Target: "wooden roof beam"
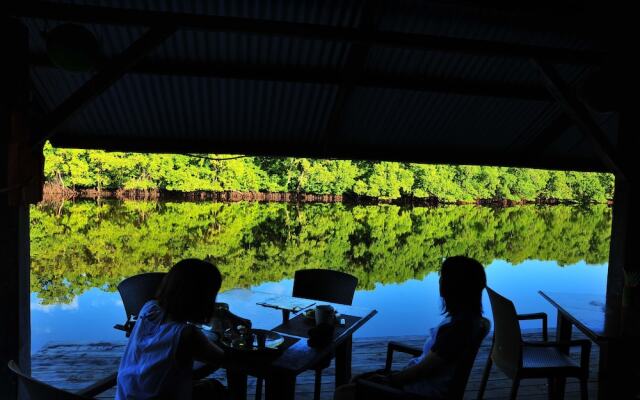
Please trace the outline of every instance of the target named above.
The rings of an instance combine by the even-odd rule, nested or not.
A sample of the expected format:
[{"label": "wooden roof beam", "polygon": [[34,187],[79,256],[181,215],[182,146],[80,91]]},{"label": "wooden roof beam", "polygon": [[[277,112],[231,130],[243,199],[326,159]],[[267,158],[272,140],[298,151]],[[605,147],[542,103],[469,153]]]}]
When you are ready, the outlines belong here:
[{"label": "wooden roof beam", "polygon": [[[323,135],[324,145],[326,147],[331,146],[337,137],[340,126],[344,118],[344,114],[346,106],[355,88],[355,81],[358,75],[364,71],[370,48],[370,45],[359,43],[351,43],[345,58],[345,64],[340,76],[340,80],[333,104],[327,120]],[[375,31],[376,16],[380,14],[381,0],[372,0],[362,2],[362,10],[359,23],[359,28],[363,33]]]},{"label": "wooden roof beam", "polygon": [[10,15],[21,17],[78,22],[82,23],[133,26],[177,26],[181,28],[218,32],[237,32],[263,35],[288,36],[321,40],[358,43],[364,45],[394,48],[403,48],[461,53],[470,55],[529,59],[533,57],[547,62],[571,64],[591,64],[598,65],[603,62],[605,54],[598,51],[536,46],[513,43],[386,31],[364,31],[356,28],[291,22],[183,13],[66,4],[37,1],[10,2],[7,6]]},{"label": "wooden roof beam", "polygon": [[152,27],[120,54],[109,62],[58,106],[43,117],[36,126],[37,144],[41,144],[52,136],[58,128],[89,103],[105,91],[128,71],[135,64],[175,32],[175,27]]},{"label": "wooden roof beam", "polygon": [[[345,81],[341,72],[327,68],[289,67],[277,65],[255,65],[181,61],[171,62],[152,60],[144,60],[130,68],[129,73],[152,75],[183,76],[210,78],[289,82],[338,85]],[[542,84],[538,87],[511,83],[466,79],[446,78],[423,76],[405,76],[363,72],[350,78],[351,83],[355,86],[455,94],[463,95],[543,101],[554,101]],[[38,67],[57,68],[46,56],[32,56],[30,62],[32,66]]]},{"label": "wooden roof beam", "polygon": [[618,157],[618,152],[602,129],[595,120],[588,109],[579,99],[574,90],[567,85],[554,67],[540,60],[532,59],[532,63],[540,70],[542,80],[550,94],[554,97],[567,116],[579,127],[592,144],[595,152],[607,168],[618,176],[623,178],[627,177]]},{"label": "wooden roof beam", "polygon": [[[580,0],[572,1],[519,1],[513,2],[501,0],[488,0],[480,2],[471,0],[422,0],[419,7],[427,9],[430,17],[435,18],[449,18],[453,15],[468,25],[475,24],[490,25],[520,32],[535,33],[552,33],[568,34],[586,39],[600,39],[598,29],[594,29],[597,25],[596,19],[602,16],[591,9],[588,3]],[[400,12],[410,13],[415,11],[415,3],[403,3],[398,5]]]},{"label": "wooden roof beam", "polygon": [[286,140],[278,142],[260,141],[229,141],[213,136],[194,139],[154,138],[152,132],[139,136],[116,140],[108,136],[93,136],[63,132],[53,138],[52,143],[56,147],[151,153],[193,153],[242,154],[253,156],[284,157],[303,157],[327,159],[377,160],[405,162],[504,166],[585,171],[606,171],[602,165],[586,159],[551,159],[544,156],[528,157],[518,152],[492,151],[481,151],[477,148],[461,148],[453,146],[429,146],[414,144],[408,144],[403,146],[387,145],[346,144],[340,147],[324,148],[318,143],[312,144],[308,143],[302,144]]},{"label": "wooden roof beam", "polygon": [[531,157],[535,157],[547,149],[565,132],[574,124],[570,117],[563,113],[554,120],[539,134],[527,145],[527,155]]}]

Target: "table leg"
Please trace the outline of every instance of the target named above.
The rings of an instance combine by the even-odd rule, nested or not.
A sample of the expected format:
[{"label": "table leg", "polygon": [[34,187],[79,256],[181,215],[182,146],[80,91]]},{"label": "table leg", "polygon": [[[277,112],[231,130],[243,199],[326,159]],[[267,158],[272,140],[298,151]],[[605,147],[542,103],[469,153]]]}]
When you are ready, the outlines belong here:
[{"label": "table leg", "polygon": [[633,371],[633,365],[628,361],[636,359],[633,355],[633,349],[628,345],[622,345],[621,341],[611,340],[598,343],[600,351],[599,358],[598,389],[597,397],[599,400],[610,399],[635,398],[636,394],[634,390],[635,383]]},{"label": "table leg", "polygon": [[282,323],[285,323],[289,321],[290,317],[290,310],[281,310],[282,312]]},{"label": "table leg", "polygon": [[[569,320],[564,317],[562,313],[558,312],[557,315],[557,326],[556,341],[559,342],[567,341],[571,340],[572,332],[572,324]],[[553,398],[560,400],[564,398],[566,382],[566,378],[555,378],[553,387],[549,389],[554,391]],[[570,347],[566,346],[562,346],[560,349],[563,353],[569,354]]]},{"label": "table leg", "polygon": [[341,344],[336,348],[335,357],[335,383],[336,387],[349,383],[351,378],[352,362],[352,337],[349,337]]},{"label": "table leg", "polygon": [[285,373],[275,373],[266,378],[265,399],[268,400],[295,400],[296,376],[297,375]]},{"label": "table leg", "polygon": [[229,398],[233,400],[246,400],[247,396],[247,374],[245,373],[234,371],[227,369],[227,378],[229,394]]},{"label": "table leg", "polygon": [[612,391],[612,388],[609,381],[609,375],[607,370],[610,366],[610,360],[609,343],[601,343],[599,347],[599,364],[598,379],[598,383],[597,400],[604,400],[609,397]]}]

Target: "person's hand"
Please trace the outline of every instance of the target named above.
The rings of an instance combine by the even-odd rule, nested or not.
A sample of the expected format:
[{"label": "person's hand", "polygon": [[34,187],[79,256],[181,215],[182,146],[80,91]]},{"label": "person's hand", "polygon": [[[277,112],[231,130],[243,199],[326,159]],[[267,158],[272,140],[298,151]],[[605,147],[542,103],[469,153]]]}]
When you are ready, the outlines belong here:
[{"label": "person's hand", "polygon": [[373,374],[367,378],[367,380],[380,384],[390,384],[389,376],[388,375],[380,374]]}]

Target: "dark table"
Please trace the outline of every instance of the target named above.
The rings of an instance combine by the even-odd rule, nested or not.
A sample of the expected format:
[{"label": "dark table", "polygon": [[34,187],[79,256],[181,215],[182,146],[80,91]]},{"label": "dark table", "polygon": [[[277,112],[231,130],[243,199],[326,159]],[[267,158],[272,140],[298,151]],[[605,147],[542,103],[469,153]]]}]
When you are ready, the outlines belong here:
[{"label": "dark table", "polygon": [[[619,318],[619,313],[607,306],[605,295],[546,292],[539,291],[540,295],[552,304],[557,310],[557,342],[571,340],[572,328],[574,326],[600,347],[600,353],[598,383],[598,399],[609,398],[610,394],[615,392],[618,384],[616,380],[625,375],[616,368],[624,368],[623,357],[624,347],[620,339]],[[564,395],[564,381],[560,381],[557,388],[560,396]],[[562,351],[569,352],[567,347]]]},{"label": "dark table", "polygon": [[294,399],[296,379],[299,374],[313,368],[327,358],[335,356],[336,366],[336,386],[349,382],[351,375],[351,353],[352,335],[371,318],[376,314],[375,310],[317,301],[315,305],[330,304],[339,312],[346,321],[345,325],[336,327],[333,341],[327,346],[320,348],[312,348],[307,345],[307,330],[313,326],[300,315],[292,315],[288,321],[283,322],[283,313],[279,310],[264,307],[257,304],[264,301],[273,302],[276,296],[283,302],[297,300],[291,296],[240,289],[233,289],[219,295],[217,301],[227,303],[233,313],[251,320],[254,328],[267,329],[277,331],[285,337],[285,350],[275,358],[256,357],[252,355],[237,357],[225,362],[229,384],[229,389],[234,399],[246,399],[247,375],[257,376],[265,379],[265,394],[267,399]]}]

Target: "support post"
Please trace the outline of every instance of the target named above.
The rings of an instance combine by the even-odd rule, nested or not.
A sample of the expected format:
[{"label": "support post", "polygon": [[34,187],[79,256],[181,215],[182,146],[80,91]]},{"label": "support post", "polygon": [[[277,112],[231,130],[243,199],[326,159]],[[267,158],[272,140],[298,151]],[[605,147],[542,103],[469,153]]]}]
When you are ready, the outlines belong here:
[{"label": "support post", "polygon": [[[639,182],[634,179],[626,179],[616,176],[607,289],[607,306],[609,318],[605,321],[608,330],[620,333],[620,339],[612,341],[601,349],[600,369],[609,375],[608,384],[600,386],[599,398],[636,398],[640,390],[638,379],[640,372],[640,278],[640,259],[638,252],[640,221],[640,211],[637,206],[640,202],[640,191]],[[620,116],[618,146],[623,162],[630,164],[634,162],[638,146],[638,119],[629,103],[629,109],[622,109]]]},{"label": "support post", "polygon": [[[350,98],[354,90],[356,77],[363,72],[370,49],[370,45],[359,43],[351,43],[351,44],[345,55],[345,63],[342,75],[342,80],[337,89],[334,102],[327,121],[324,134],[324,143],[325,151],[334,144],[344,117],[344,112]],[[375,0],[363,3],[361,16],[359,26],[360,31],[365,32],[374,32],[381,5],[380,0]]]},{"label": "support post", "polygon": [[617,177],[614,200],[607,287],[605,325],[607,332],[617,332],[619,337],[600,344],[599,377],[598,399],[619,398],[636,398],[638,391],[637,375],[640,370],[638,359],[640,355],[640,345],[638,341],[640,334],[640,261],[636,252],[638,235],[637,230],[640,223],[640,214],[637,209],[637,203],[640,199],[640,194],[633,182]]},{"label": "support post", "polygon": [[30,373],[30,299],[29,270],[30,266],[29,243],[29,206],[26,200],[37,194],[38,177],[31,173],[38,169],[39,157],[34,158],[27,140],[26,108],[29,100],[28,47],[28,33],[26,28],[19,20],[5,18],[3,27],[8,49],[3,74],[3,89],[2,94],[5,98],[1,106],[0,151],[0,319],[0,392],[2,398],[13,399],[18,398],[18,389],[16,381],[7,368],[7,361],[15,360],[25,372]]}]

